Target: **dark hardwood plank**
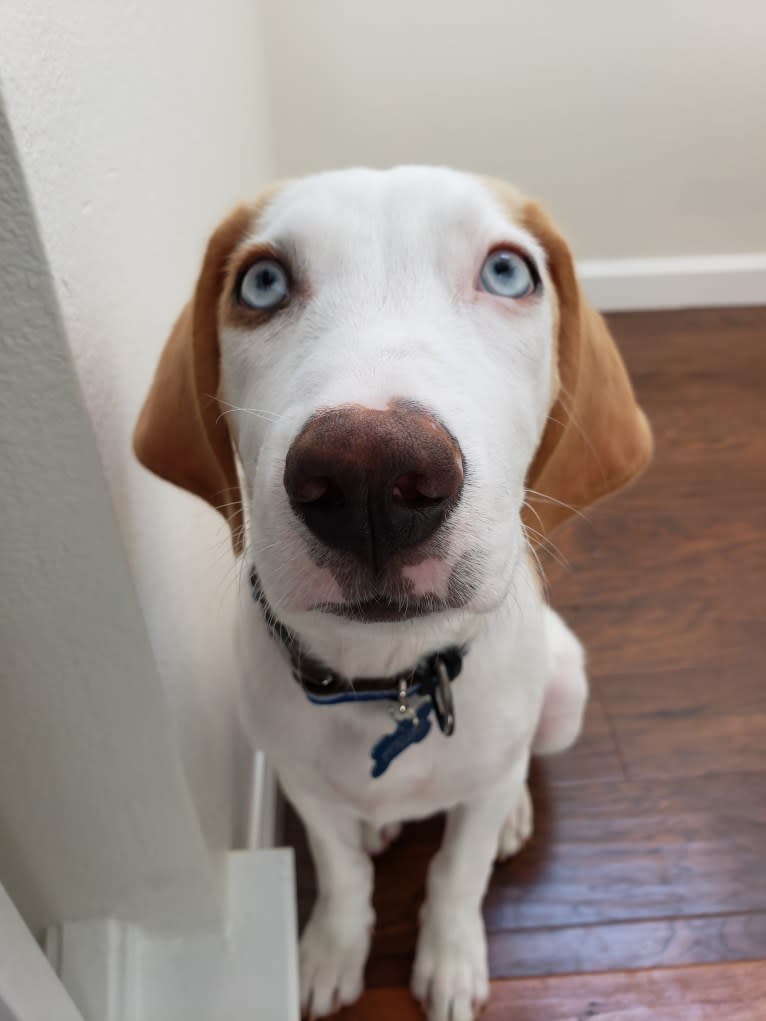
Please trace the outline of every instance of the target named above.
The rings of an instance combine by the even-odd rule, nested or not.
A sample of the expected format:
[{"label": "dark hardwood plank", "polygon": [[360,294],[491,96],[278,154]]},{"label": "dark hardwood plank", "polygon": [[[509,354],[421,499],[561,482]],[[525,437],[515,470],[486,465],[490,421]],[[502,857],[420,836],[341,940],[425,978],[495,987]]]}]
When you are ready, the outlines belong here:
[{"label": "dark hardwood plank", "polygon": [[742,374],[747,381],[755,377],[763,365],[763,353],[760,346],[766,332],[766,306],[744,308],[692,309],[672,311],[663,310],[639,312],[610,313],[605,317],[623,353],[632,377],[644,397],[667,388],[673,392],[707,373],[711,365],[736,379]]},{"label": "dark hardwood plank", "polygon": [[580,1021],[599,1017],[605,1021],[727,1021],[763,1021],[766,1004],[766,963],[752,962],[652,971],[641,971],[493,983],[491,1003],[483,1016],[483,1021]]},{"label": "dark hardwood plank", "polygon": [[382,988],[367,991],[357,1003],[340,1011],[333,1015],[333,1021],[424,1021],[424,1015],[419,1006],[409,993],[406,988]]},{"label": "dark hardwood plank", "polygon": [[[482,1021],[586,1021],[595,1017],[608,1021],[763,1021],[766,1004],[766,962],[747,962],[645,971],[634,971],[493,982],[490,1002],[482,1016]],[[423,1021],[424,1015],[405,989],[382,988],[368,991],[358,1003],[337,1014],[337,1021]]]},{"label": "dark hardwood plank", "polygon": [[764,597],[766,590],[766,481],[757,506],[736,522],[726,513],[701,515],[659,508],[653,516],[633,513],[625,520],[606,519],[607,505],[594,512],[592,529],[578,521],[559,542],[571,562],[568,574],[553,565],[548,571],[553,603],[578,633],[588,649],[591,675],[596,679],[623,672],[662,671],[694,666],[721,667],[737,664],[754,668],[763,676],[762,662],[766,656],[766,630],[762,626]]},{"label": "dark hardwood plank", "polygon": [[613,784],[575,785],[548,789],[541,804],[538,783],[534,787],[539,824],[535,838],[516,858],[497,868],[484,905],[489,930],[569,926],[654,918],[688,918],[693,916],[766,910],[766,800],[762,776],[733,774],[681,779],[654,779]]},{"label": "dark hardwood plank", "polygon": [[497,978],[579,973],[598,971],[615,971],[746,960],[755,957],[766,958],[766,912],[747,914],[684,918],[653,919],[646,921],[525,930],[504,931],[489,934],[490,972]]},{"label": "dark hardwood plank", "polygon": [[599,692],[594,688],[587,708],[583,731],[576,745],[565,753],[550,757],[546,761],[546,772],[550,784],[566,784],[600,780],[618,780],[626,778],[611,725],[604,710]]},{"label": "dark hardwood plank", "polygon": [[[758,666],[710,668],[701,665],[681,670],[614,675],[603,682],[604,696],[627,770],[631,777],[700,776],[724,772],[763,774],[766,770],[766,683]],[[766,801],[766,784],[762,776],[753,776],[750,782]]]}]

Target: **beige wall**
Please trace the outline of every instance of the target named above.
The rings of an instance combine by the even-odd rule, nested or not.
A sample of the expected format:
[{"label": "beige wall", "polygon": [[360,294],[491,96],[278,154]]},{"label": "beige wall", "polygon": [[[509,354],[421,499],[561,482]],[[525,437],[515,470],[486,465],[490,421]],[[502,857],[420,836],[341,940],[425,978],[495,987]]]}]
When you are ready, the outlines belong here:
[{"label": "beige wall", "polygon": [[411,162],[444,163],[510,178],[548,203],[571,237],[581,259],[766,251],[766,4],[761,0],[474,0],[358,0],[293,0],[265,5],[276,166],[279,174],[296,174],[336,165]]}]

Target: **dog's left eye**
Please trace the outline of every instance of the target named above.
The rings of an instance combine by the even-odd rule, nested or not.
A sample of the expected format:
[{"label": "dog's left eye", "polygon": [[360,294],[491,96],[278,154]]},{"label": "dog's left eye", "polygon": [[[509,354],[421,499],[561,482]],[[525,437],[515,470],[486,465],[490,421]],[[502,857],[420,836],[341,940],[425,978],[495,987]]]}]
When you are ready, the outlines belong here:
[{"label": "dog's left eye", "polygon": [[509,249],[499,249],[490,253],[483,264],[479,277],[480,286],[490,293],[503,297],[517,299],[524,297],[534,291],[536,284],[532,269],[526,259],[518,253]]},{"label": "dog's left eye", "polygon": [[262,259],[250,266],[241,278],[238,291],[239,300],[248,307],[255,310],[264,310],[273,309],[285,302],[289,295],[289,282],[286,270],[274,259]]}]

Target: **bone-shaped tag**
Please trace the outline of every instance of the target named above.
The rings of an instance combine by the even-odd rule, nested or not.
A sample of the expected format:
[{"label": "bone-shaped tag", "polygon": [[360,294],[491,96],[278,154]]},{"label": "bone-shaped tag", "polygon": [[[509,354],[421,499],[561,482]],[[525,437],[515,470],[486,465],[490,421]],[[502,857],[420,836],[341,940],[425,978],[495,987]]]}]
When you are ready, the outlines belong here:
[{"label": "bone-shaped tag", "polygon": [[395,732],[383,736],[372,748],[371,755],[373,762],[371,774],[374,779],[383,774],[394,759],[412,744],[422,741],[427,735],[431,728],[430,713],[433,707],[432,703],[429,698],[419,706],[415,712],[414,719],[404,719],[398,723]]}]

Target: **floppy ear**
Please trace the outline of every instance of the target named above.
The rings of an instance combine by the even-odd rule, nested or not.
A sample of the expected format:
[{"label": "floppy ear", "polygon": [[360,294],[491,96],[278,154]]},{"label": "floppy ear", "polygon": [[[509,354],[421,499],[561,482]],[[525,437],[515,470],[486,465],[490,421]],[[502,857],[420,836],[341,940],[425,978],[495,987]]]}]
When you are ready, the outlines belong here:
[{"label": "floppy ear", "polygon": [[152,472],[204,499],[223,514],[230,526],[235,554],[241,553],[243,514],[235,458],[227,424],[218,401],[219,367],[218,305],[230,255],[251,224],[253,211],[243,206],[234,211],[216,231],[209,242],[195,292],[178,319],[163,350],[155,376],[134,431],[133,444],[137,459]]},{"label": "floppy ear", "polygon": [[549,272],[555,288],[558,306],[557,347],[558,384],[548,422],[527,476],[528,500],[534,510],[530,514],[525,507],[525,523],[547,534],[568,517],[628,483],[645,468],[651,457],[653,446],[649,423],[636,401],[624,363],[603,318],[588,303],[580,287],[569,247],[539,204],[527,201],[515,215],[539,241],[547,252]]}]

